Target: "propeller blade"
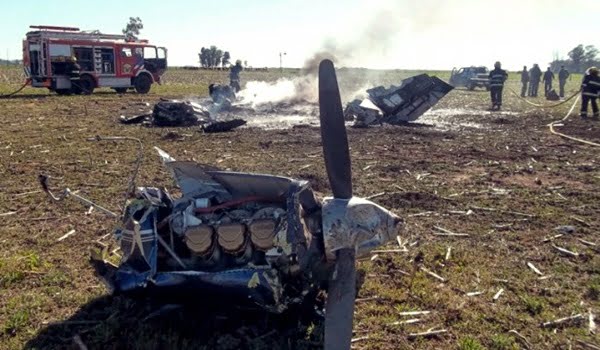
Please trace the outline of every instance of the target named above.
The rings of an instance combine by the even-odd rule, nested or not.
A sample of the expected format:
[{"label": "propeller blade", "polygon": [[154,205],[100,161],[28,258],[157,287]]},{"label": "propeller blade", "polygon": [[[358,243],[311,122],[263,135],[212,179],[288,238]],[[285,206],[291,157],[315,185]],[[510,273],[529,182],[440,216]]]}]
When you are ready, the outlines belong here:
[{"label": "propeller blade", "polygon": [[335,350],[350,349],[353,326],[353,318],[356,290],[355,249],[342,249],[337,252],[337,257],[335,265],[335,269],[330,279],[326,304],[325,323],[325,331],[324,350]]},{"label": "propeller blade", "polygon": [[346,131],[340,95],[334,66],[332,61],[328,60],[324,60],[320,63],[319,70],[319,97],[321,134],[325,164],[330,184],[334,198],[345,199],[350,199],[352,195],[351,164]]}]

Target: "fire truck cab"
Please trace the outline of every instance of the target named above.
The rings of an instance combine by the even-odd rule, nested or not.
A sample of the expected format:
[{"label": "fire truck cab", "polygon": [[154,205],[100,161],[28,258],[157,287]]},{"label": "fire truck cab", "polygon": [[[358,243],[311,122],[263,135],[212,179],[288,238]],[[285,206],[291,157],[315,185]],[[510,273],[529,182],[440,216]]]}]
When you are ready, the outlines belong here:
[{"label": "fire truck cab", "polygon": [[167,48],[151,45],[145,40],[130,40],[124,35],[103,34],[97,31],[81,31],[77,28],[48,26],[29,26],[35,30],[27,33],[23,45],[23,61],[25,70],[32,87],[43,87],[61,94],[91,94],[96,87],[109,87],[120,93],[125,93],[129,88],[144,94],[149,92],[153,83],[160,83],[161,77],[167,69]]}]

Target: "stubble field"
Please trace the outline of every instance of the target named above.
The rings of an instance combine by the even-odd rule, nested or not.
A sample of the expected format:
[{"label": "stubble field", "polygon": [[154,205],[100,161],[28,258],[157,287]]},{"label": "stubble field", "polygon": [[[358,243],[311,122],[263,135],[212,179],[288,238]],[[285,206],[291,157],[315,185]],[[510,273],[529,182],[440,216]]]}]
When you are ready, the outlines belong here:
[{"label": "stubble field", "polygon": [[[408,248],[406,253],[381,253],[358,264],[366,277],[358,297],[354,327],[357,349],[584,349],[583,342],[600,346],[599,336],[590,333],[588,316],[600,314],[600,166],[597,148],[551,135],[546,124],[564,117],[572,103],[544,110],[530,106],[505,90],[505,107],[503,113],[489,113],[489,96],[483,91],[454,90],[434,108],[445,121],[444,128],[425,125],[348,129],[356,196],[376,196],[374,201],[398,213],[407,223],[401,238]],[[28,88],[14,98],[0,100],[0,244],[0,349],[62,349],[74,345],[74,336],[92,349],[165,349],[228,348],[240,333],[225,334],[220,339],[199,337],[189,326],[189,320],[140,322],[153,311],[139,308],[129,300],[109,297],[88,263],[89,250],[97,239],[111,232],[115,225],[96,211],[90,213],[75,202],[51,203],[37,184],[37,174],[51,174],[56,189],[67,187],[113,210],[120,210],[137,149],[128,143],[86,141],[93,136],[134,136],[144,143],[144,158],[137,185],[174,187],[151,147],[158,146],[180,160],[192,160],[232,170],[277,174],[310,180],[319,195],[328,195],[329,189],[322,159],[319,129],[310,127],[279,130],[241,129],[225,134],[203,134],[192,128],[151,128],[121,125],[117,120],[122,113],[135,111],[162,98],[183,98],[205,96],[210,82],[226,82],[226,72],[170,70],[163,86],[154,87],[150,95],[123,94],[100,90],[92,96],[59,96]],[[342,90],[353,91],[369,82],[391,84],[417,72],[395,71],[374,74],[364,71],[344,71],[339,73]],[[584,121],[574,116],[566,121],[559,131],[600,143],[600,121]],[[17,69],[1,69],[0,74],[0,95],[18,88],[21,77]],[[273,81],[298,72],[244,72],[241,79]],[[578,314],[583,319],[548,328],[541,327],[542,323]],[[448,330],[439,336],[410,338],[409,334],[431,330]],[[572,225],[576,231],[546,242],[558,233],[557,226]],[[574,77],[568,84],[568,96],[577,90],[580,77]],[[424,316],[401,316],[404,311],[432,311]],[[511,75],[508,86],[518,90],[518,77]],[[439,228],[469,236],[443,236]],[[73,229],[77,232],[62,241],[56,240]],[[424,268],[444,278],[444,282],[426,273]],[[383,249],[398,249],[396,241]],[[300,346],[317,346],[313,339]],[[573,256],[560,251],[558,247],[578,254]],[[528,266],[528,262],[539,269],[541,276]],[[532,102],[550,103],[539,98]]]}]

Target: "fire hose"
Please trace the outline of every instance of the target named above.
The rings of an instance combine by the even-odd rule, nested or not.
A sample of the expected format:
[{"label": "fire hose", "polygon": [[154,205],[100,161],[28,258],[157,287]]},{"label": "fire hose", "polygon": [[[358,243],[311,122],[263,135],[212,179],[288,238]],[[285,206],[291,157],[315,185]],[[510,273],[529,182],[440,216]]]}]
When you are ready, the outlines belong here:
[{"label": "fire hose", "polygon": [[31,79],[27,79],[21,87],[14,91],[8,94],[0,95],[0,98],[8,98],[20,92],[21,91],[29,84],[30,80]]},{"label": "fire hose", "polygon": [[526,103],[533,106],[540,108],[554,108],[562,105],[568,102],[577,96],[578,96],[581,91],[582,90],[579,90],[573,94],[573,95],[562,101],[558,103],[549,105],[536,104],[527,100],[521,96],[515,91],[511,88],[509,88],[509,92],[510,91],[517,97]]},{"label": "fire hose", "polygon": [[600,147],[600,144],[595,142],[590,141],[575,137],[556,131],[554,127],[561,123],[565,121],[570,117],[578,102],[581,90],[579,90],[565,100],[555,104],[549,105],[544,105],[533,103],[527,100],[521,96],[516,92],[510,88],[508,89],[517,97],[523,101],[533,106],[540,108],[554,108],[562,105],[577,97],[565,117],[559,120],[552,122],[548,124],[549,130],[552,134],[574,141],[593,146]]},{"label": "fire hose", "polygon": [[558,126],[557,124],[565,121],[569,118],[573,111],[579,100],[579,96],[573,104],[568,112],[565,116],[565,117],[559,120],[552,122],[547,125],[548,126],[551,133],[564,138],[582,143],[593,146],[600,147],[600,144],[598,143],[586,140],[561,133],[554,130],[554,126]]}]

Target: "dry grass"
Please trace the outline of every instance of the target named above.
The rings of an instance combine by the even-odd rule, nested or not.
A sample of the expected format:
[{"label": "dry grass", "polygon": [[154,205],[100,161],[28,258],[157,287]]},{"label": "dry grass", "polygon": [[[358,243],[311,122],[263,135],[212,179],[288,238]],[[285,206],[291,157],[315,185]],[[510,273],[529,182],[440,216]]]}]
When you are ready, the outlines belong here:
[{"label": "dry grass", "polygon": [[[563,116],[569,106],[541,113],[506,93],[506,109],[515,114],[498,115],[485,113],[463,117],[484,127],[451,132],[425,127],[388,127],[349,131],[356,195],[366,196],[385,191],[376,201],[400,214],[407,221],[403,240],[413,244],[407,254],[381,254],[358,265],[368,275],[358,297],[381,297],[358,303],[354,328],[357,337],[370,336],[354,346],[366,349],[516,349],[524,346],[510,330],[517,330],[537,349],[567,349],[578,340],[599,343],[596,337],[587,333],[587,325],[570,325],[556,330],[540,328],[542,322],[579,313],[600,313],[600,259],[598,247],[586,247],[578,239],[599,243],[600,169],[598,150],[550,135],[544,125]],[[58,205],[48,202],[36,182],[38,172],[57,176],[56,187],[68,187],[116,211],[120,207],[135,154],[131,145],[120,143],[90,143],[85,138],[96,135],[138,136],[145,144],[145,157],[138,184],[173,187],[151,149],[155,144],[179,159],[191,159],[228,169],[278,174],[310,179],[318,192],[329,192],[322,160],[307,156],[322,152],[317,129],[294,129],[281,131],[239,130],[230,134],[203,135],[192,129],[160,129],[121,125],[116,122],[123,108],[135,109],[138,102],[153,102],[162,97],[204,95],[209,82],[226,80],[226,74],[175,70],[168,73],[165,84],[146,96],[131,94],[120,96],[107,91],[89,96],[57,97],[40,90],[26,89],[21,97],[0,101],[3,123],[0,140],[0,213],[17,213],[1,216],[0,243],[0,349],[17,349],[30,340],[31,348],[64,348],[77,333],[92,348],[199,348],[186,327],[149,323],[141,326],[137,323],[148,311],[136,309],[128,299],[103,297],[106,293],[86,261],[94,241],[112,230],[113,224],[97,213],[85,214],[86,209],[73,202]],[[438,107],[487,110],[489,97],[483,92],[454,91]],[[561,131],[600,141],[600,122],[585,122],[572,118]],[[554,244],[582,254],[577,259],[559,254],[544,238],[554,235],[557,225],[575,225],[576,233],[556,240]],[[400,311],[431,310],[418,324],[391,325],[405,319]],[[449,330],[438,338],[409,340],[407,335],[435,327]],[[0,83],[0,94],[11,90],[18,82],[18,72],[1,70],[11,84]],[[360,86],[366,76],[359,72],[340,77],[346,86]],[[434,226],[471,235],[465,238],[434,236]],[[252,73],[252,78],[274,81],[280,77],[279,72]],[[408,76],[409,72],[391,72],[384,77],[389,82]],[[541,279],[525,265],[530,261],[550,278]],[[423,266],[448,280],[445,284],[422,272]],[[184,136],[175,142],[162,138],[172,130]],[[55,241],[73,228],[77,232],[62,242]],[[495,303],[491,298],[503,287],[504,292]],[[259,144],[264,140],[274,141],[266,149]],[[445,259],[448,246],[452,248],[450,260]],[[497,211],[479,210],[474,207],[493,208]],[[53,324],[67,319],[72,323]],[[576,90],[576,80],[569,87]]]}]

